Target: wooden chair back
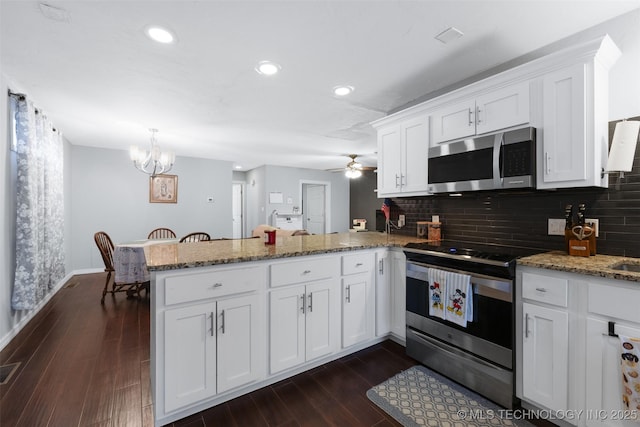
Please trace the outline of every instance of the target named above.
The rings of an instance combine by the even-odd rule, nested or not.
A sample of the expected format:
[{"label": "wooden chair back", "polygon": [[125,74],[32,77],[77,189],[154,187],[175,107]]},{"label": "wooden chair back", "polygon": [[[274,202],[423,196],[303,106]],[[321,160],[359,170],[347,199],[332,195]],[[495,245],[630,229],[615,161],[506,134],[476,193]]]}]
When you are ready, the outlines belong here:
[{"label": "wooden chair back", "polygon": [[151,231],[148,236],[147,238],[150,239],[165,239],[176,238],[176,235],[174,231],[168,228],[164,228],[160,227],[162,228],[157,228]]},{"label": "wooden chair back", "polygon": [[211,239],[209,234],[204,232],[194,232],[186,235],[180,239],[180,243],[185,242],[211,241]]},{"label": "wooden chair back", "polygon": [[99,250],[105,265],[105,271],[114,271],[113,255],[114,249],[114,245],[111,239],[107,233],[101,231],[94,234],[94,240]]}]

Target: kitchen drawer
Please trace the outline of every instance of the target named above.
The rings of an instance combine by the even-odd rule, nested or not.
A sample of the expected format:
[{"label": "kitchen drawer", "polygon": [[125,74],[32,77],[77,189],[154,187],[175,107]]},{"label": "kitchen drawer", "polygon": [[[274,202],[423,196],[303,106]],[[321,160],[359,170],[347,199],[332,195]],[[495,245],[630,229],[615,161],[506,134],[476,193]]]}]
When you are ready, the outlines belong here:
[{"label": "kitchen drawer", "polygon": [[640,323],[640,289],[633,289],[593,283],[589,283],[588,288],[588,312],[612,317],[617,319]]},{"label": "kitchen drawer", "polygon": [[338,256],[330,257],[308,258],[304,260],[273,264],[270,267],[270,286],[275,287],[298,283],[303,283],[338,276],[339,272]]},{"label": "kitchen drawer", "polygon": [[561,307],[567,307],[568,303],[568,281],[565,279],[525,272],[522,275],[522,298],[530,300],[537,301]]},{"label": "kitchen drawer", "polygon": [[342,275],[347,275],[370,271],[374,268],[374,253],[354,253],[356,254],[344,255],[342,257]]},{"label": "kitchen drawer", "polygon": [[201,300],[257,290],[262,282],[263,269],[260,267],[250,267],[252,268],[232,269],[170,276],[165,279],[165,304],[168,305]]}]

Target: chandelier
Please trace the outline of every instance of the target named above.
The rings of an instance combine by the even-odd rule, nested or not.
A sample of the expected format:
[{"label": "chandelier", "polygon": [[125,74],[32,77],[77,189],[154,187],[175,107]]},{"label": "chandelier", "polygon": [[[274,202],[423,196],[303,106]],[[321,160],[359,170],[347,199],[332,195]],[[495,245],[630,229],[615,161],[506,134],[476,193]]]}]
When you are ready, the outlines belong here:
[{"label": "chandelier", "polygon": [[170,171],[175,161],[175,154],[172,152],[162,152],[156,143],[155,134],[159,131],[156,129],[149,129],[151,133],[150,146],[149,150],[141,150],[136,146],[131,146],[130,151],[130,157],[137,169],[153,177],[160,174]]}]

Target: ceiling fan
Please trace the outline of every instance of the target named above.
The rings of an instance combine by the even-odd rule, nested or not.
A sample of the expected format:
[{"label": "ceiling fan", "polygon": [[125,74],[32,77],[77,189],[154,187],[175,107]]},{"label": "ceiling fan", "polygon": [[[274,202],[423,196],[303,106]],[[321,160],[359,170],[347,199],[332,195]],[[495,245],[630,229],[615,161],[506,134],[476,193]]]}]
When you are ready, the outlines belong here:
[{"label": "ceiling fan", "polygon": [[351,159],[348,163],[344,169],[343,168],[335,169],[331,169],[331,171],[344,171],[346,176],[351,179],[360,177],[362,175],[362,171],[367,170],[376,170],[376,167],[368,166],[364,166],[355,159],[359,156],[355,154],[351,154],[347,156]]}]

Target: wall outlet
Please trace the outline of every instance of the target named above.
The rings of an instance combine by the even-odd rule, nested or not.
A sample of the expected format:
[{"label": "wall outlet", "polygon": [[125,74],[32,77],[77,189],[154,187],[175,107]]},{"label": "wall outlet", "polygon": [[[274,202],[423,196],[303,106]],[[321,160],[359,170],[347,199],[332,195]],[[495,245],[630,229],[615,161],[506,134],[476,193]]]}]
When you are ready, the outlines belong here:
[{"label": "wall outlet", "polygon": [[596,237],[599,237],[599,220],[597,219],[593,219],[585,218],[585,223],[588,224],[592,224],[596,227],[595,228]]},{"label": "wall outlet", "polygon": [[549,218],[548,221],[548,235],[555,235],[564,236],[564,230],[566,221],[563,219],[555,219]]},{"label": "wall outlet", "polygon": [[403,227],[405,224],[405,215],[399,215],[398,222],[398,227]]}]

